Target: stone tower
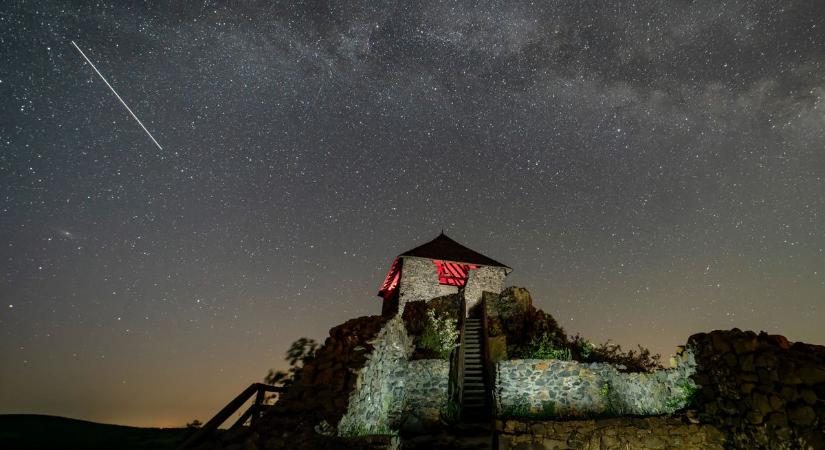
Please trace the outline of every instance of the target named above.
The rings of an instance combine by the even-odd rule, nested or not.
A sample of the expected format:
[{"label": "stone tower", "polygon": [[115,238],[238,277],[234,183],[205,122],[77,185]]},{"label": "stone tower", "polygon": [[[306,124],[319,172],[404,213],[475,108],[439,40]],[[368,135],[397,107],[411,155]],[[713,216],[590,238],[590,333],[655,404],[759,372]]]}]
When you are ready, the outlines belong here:
[{"label": "stone tower", "polygon": [[503,290],[505,277],[510,273],[512,269],[451,239],[442,232],[435,239],[401,254],[395,258],[378,294],[383,300],[382,314],[389,316],[403,313],[404,305],[411,301],[426,300],[445,295],[456,293],[463,287],[468,311],[480,300],[482,292],[486,291],[498,293]]}]

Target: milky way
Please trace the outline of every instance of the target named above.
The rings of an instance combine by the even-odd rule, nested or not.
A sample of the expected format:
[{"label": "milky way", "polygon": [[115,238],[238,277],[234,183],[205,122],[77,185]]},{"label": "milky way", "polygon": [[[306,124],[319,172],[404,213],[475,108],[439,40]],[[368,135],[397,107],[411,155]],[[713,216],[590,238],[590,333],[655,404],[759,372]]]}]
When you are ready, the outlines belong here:
[{"label": "milky way", "polygon": [[[49,1],[9,2],[0,7],[0,189],[0,413],[34,412],[140,425],[180,425],[194,418],[204,420],[271,367],[282,367],[285,348],[297,337],[323,338],[327,329],[352,317],[380,312],[377,289],[394,256],[436,236],[442,228],[455,239],[514,268],[507,282],[529,287],[537,305],[554,315],[569,333],[630,346],[639,343],[666,355],[695,332],[734,327],[783,333],[793,340],[824,343],[825,279],[825,3],[756,1],[506,2],[247,2],[230,8],[215,2],[186,6],[91,5]],[[69,43],[75,39],[164,147],[156,147]]]}]

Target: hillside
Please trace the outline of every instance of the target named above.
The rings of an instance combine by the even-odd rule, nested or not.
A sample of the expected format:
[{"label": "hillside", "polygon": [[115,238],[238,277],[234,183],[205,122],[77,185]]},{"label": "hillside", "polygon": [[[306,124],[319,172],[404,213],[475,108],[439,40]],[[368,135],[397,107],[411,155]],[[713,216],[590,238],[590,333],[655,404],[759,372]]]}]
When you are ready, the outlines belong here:
[{"label": "hillside", "polygon": [[38,449],[79,448],[86,450],[100,449],[153,450],[175,449],[192,430],[181,428],[162,429],[158,428],[141,428],[106,424],[55,416],[24,414],[0,415],[0,448],[20,450]]}]

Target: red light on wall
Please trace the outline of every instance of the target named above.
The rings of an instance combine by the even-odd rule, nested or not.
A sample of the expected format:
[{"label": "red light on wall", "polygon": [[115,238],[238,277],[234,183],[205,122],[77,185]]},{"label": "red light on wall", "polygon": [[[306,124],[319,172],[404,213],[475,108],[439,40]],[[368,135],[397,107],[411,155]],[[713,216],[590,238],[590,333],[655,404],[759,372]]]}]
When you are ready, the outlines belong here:
[{"label": "red light on wall", "polygon": [[437,268],[439,283],[445,285],[451,285],[460,287],[465,285],[469,275],[469,271],[478,267],[471,264],[464,264],[437,260],[433,260]]}]

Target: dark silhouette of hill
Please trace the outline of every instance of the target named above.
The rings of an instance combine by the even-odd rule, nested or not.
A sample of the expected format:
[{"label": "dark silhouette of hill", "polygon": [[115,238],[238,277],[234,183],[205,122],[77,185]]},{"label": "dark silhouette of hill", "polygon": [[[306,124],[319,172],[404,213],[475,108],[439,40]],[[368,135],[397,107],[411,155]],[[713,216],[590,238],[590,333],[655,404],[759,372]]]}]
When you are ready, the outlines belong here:
[{"label": "dark silhouette of hill", "polygon": [[75,448],[87,450],[100,449],[156,450],[175,449],[193,430],[184,428],[143,428],[106,424],[55,416],[27,414],[15,414],[11,415],[0,415],[0,448],[22,450],[68,448]]}]

